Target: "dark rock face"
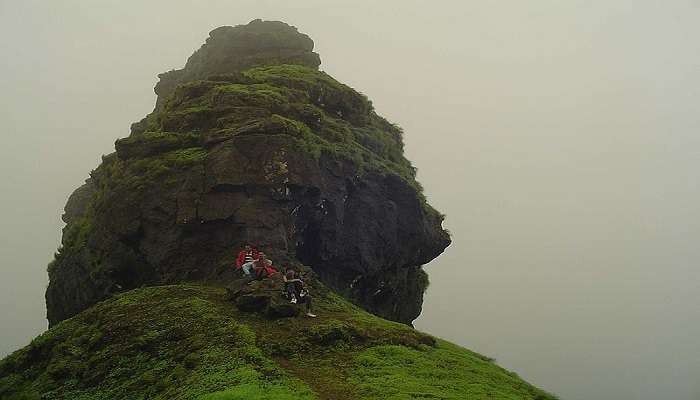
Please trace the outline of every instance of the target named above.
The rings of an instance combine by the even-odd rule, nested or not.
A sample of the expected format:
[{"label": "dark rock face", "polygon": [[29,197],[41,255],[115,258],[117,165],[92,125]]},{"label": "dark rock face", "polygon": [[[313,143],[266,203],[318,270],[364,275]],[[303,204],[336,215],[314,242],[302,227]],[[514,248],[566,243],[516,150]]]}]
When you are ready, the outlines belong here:
[{"label": "dark rock face", "polygon": [[93,181],[90,177],[84,184],[77,189],[70,195],[65,207],[64,208],[64,214],[62,215],[62,219],[67,225],[78,220],[83,217],[96,191],[96,189]]},{"label": "dark rock face", "polygon": [[409,323],[419,315],[427,277],[420,267],[439,255],[451,242],[441,225],[442,217],[424,201],[411,164],[404,157],[400,130],[376,114],[367,98],[316,69],[319,64],[311,40],[280,22],[255,21],[245,26],[214,29],[206,44],[192,56],[184,69],[161,79],[157,109],[133,127],[130,137],[116,141],[116,153],[104,158],[85,187],[78,189],[68,202],[62,249],[49,267],[50,284],[46,294],[49,323],[53,324],[118,291],[145,285],[200,281],[229,284],[237,279],[231,269],[236,253],[244,242],[254,243],[271,257],[276,265],[309,265],[323,283],[359,305],[385,318]]}]

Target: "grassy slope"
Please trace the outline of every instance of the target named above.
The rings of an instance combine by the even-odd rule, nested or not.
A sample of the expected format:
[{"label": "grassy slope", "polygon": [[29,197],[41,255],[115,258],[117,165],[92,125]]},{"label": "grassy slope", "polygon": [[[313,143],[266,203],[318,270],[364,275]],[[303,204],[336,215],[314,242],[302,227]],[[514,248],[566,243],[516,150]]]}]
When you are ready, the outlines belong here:
[{"label": "grassy slope", "polygon": [[0,362],[0,399],[208,399],[212,400],[257,399],[549,399],[553,397],[531,386],[485,357],[398,324],[368,314],[321,288],[316,291],[318,319],[296,318],[269,320],[250,314],[239,313],[225,298],[224,289],[191,285],[140,288],[111,298],[54,327]]}]

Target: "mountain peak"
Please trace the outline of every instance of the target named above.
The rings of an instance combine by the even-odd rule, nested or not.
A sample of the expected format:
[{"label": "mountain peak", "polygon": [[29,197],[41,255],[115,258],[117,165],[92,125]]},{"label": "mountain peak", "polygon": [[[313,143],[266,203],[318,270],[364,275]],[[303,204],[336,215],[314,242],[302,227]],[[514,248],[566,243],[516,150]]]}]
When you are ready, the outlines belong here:
[{"label": "mountain peak", "polygon": [[300,32],[294,27],[279,21],[265,21],[257,19],[245,25],[229,26],[222,26],[212,30],[202,47],[189,57],[184,68],[159,74],[160,79],[155,88],[155,92],[158,96],[157,105],[161,105],[173,92],[177,85],[215,75],[241,71],[255,66],[289,64],[302,65],[316,70],[321,62],[319,55],[313,51],[314,43],[310,37]]},{"label": "mountain peak", "polygon": [[62,245],[49,268],[50,283],[46,293],[48,318],[51,326],[116,293],[143,286],[197,282],[227,285],[239,278],[233,265],[237,252],[248,242],[268,254],[277,267],[310,266],[323,283],[362,307],[385,318],[409,324],[420,314],[423,294],[429,280],[421,267],[439,255],[450,243],[449,235],[442,227],[442,216],[427,203],[410,161],[404,157],[402,130],[376,113],[369,98],[318,69],[319,61],[311,40],[286,23],[255,20],[247,25],[214,29],[204,45],[191,56],[184,68],[163,74],[155,90],[159,95],[155,110],[133,126],[129,137],[116,140],[114,154],[106,156],[87,182],[68,200]]}]

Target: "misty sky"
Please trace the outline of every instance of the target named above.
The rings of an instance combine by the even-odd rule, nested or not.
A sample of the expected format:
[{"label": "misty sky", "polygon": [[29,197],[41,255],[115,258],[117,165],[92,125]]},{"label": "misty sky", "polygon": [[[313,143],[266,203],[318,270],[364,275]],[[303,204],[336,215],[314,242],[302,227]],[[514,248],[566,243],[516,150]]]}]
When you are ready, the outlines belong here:
[{"label": "misty sky", "polygon": [[183,66],[187,58],[216,26],[243,24],[255,18],[284,20],[312,37],[321,56],[323,70],[369,96],[378,112],[405,129],[406,155],[414,162],[430,202],[445,214],[454,242],[442,256],[427,266],[432,281],[417,327],[489,356],[536,385],[568,399],[636,399],[700,400],[700,134],[700,1],[352,1],[0,1],[0,133],[1,224],[0,233],[0,356],[18,349],[46,328],[44,294],[47,281],[45,268],[59,242],[62,209],[68,196],[113,148],[114,139],[129,135],[129,125],[151,111],[156,100],[152,89],[158,73]]}]

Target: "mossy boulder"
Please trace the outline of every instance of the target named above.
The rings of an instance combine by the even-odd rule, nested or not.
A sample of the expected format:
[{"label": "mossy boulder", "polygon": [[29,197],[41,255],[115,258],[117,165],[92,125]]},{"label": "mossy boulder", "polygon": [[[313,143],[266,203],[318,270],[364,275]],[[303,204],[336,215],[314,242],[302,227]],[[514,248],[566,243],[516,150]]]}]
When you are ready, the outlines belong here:
[{"label": "mossy boulder", "polygon": [[[286,296],[285,285],[281,273],[278,272],[264,279],[258,279],[252,276],[243,276],[239,279],[235,279],[230,283],[226,287],[228,299],[240,310],[244,312],[251,312],[271,318],[279,318],[294,317],[307,312],[304,304],[292,304]],[[311,277],[311,271],[307,270],[305,277]],[[307,288],[311,289],[311,285],[307,284]]]}]

